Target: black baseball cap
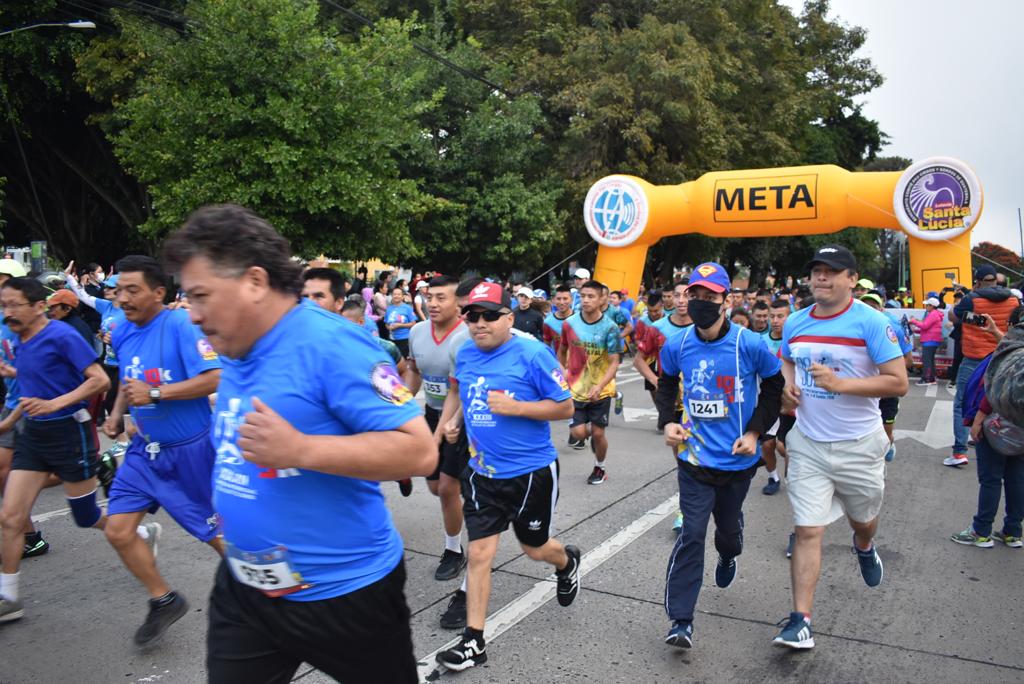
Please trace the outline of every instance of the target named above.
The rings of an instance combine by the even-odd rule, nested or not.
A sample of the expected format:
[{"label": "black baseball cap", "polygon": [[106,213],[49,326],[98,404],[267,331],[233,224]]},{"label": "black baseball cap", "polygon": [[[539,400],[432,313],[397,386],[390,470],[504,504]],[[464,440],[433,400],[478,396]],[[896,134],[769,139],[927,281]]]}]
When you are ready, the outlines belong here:
[{"label": "black baseball cap", "polygon": [[852,253],[846,248],[840,245],[825,245],[818,249],[814,255],[805,266],[805,271],[810,272],[816,264],[821,263],[838,270],[848,269],[853,272],[858,272],[858,268],[856,260]]}]

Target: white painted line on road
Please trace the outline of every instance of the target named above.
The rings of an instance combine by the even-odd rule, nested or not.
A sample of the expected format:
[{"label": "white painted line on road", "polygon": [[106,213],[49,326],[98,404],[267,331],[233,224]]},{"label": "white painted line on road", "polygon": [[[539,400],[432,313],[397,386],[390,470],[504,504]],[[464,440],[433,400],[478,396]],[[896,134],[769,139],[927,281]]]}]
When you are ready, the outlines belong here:
[{"label": "white painted line on road", "polygon": [[913,439],[933,449],[938,449],[952,446],[953,442],[952,426],[953,422],[953,402],[938,400],[934,403],[924,431],[904,430],[900,429],[894,430],[894,440],[905,439]]},{"label": "white painted line on road", "polygon": [[644,379],[643,376],[638,375],[630,377],[624,380],[616,380],[616,384],[617,386],[639,381]]},{"label": "white painted line on road", "polygon": [[[611,558],[678,509],[678,494],[673,496],[645,513],[614,535],[582,556],[580,574],[582,578]],[[536,583],[530,590],[487,617],[484,638],[486,642],[491,642],[540,608],[556,594],[555,574]],[[418,670],[421,683],[436,669],[435,655],[458,644],[461,639],[461,635],[418,661]]]},{"label": "white painted line on road", "polygon": [[925,393],[925,397],[930,398],[934,398],[937,396],[937,392],[938,388],[937,385],[930,385],[926,387]]}]

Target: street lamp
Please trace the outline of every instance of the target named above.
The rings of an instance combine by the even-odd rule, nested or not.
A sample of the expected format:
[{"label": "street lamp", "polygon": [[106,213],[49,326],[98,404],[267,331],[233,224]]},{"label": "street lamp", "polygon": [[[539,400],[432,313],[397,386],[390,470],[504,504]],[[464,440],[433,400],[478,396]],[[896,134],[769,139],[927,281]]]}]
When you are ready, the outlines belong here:
[{"label": "street lamp", "polygon": [[78,29],[95,29],[97,25],[93,22],[84,20],[75,20],[75,21],[55,23],[39,23],[25,26],[0,32],[0,36],[6,35],[21,31],[44,27],[64,27]]}]

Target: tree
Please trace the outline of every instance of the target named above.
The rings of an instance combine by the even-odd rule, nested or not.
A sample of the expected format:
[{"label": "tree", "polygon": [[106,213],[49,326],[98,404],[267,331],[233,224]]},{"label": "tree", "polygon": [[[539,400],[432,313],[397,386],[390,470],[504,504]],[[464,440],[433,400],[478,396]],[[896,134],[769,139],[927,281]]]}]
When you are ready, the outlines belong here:
[{"label": "tree", "polygon": [[997,271],[1006,274],[1011,281],[1019,279],[1024,269],[1020,255],[1010,249],[998,244],[987,241],[983,241],[975,246],[972,250],[972,268],[976,268],[981,265],[988,264],[994,265]]}]

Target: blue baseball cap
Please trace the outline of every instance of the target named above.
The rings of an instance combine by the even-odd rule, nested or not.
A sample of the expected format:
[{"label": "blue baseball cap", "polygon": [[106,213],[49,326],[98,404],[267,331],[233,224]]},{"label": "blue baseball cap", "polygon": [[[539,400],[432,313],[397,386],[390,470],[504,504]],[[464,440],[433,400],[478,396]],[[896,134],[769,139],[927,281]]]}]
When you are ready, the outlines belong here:
[{"label": "blue baseball cap", "polygon": [[119,274],[112,275],[102,282],[104,286],[111,289],[115,288],[119,279]]},{"label": "blue baseball cap", "polygon": [[696,267],[690,276],[689,287],[692,288],[698,286],[705,287],[713,292],[720,293],[729,292],[731,285],[731,280],[723,266],[713,262],[706,262]]}]

